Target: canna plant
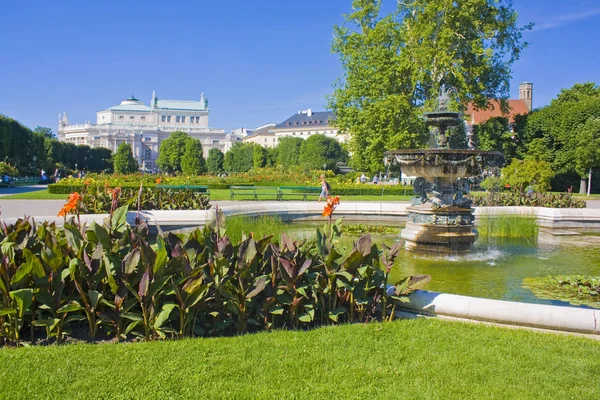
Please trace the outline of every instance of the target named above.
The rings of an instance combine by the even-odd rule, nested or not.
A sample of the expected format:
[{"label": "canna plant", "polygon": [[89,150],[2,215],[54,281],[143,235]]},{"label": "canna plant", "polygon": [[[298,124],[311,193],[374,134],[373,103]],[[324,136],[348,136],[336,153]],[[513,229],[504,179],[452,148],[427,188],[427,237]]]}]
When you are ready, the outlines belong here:
[{"label": "canna plant", "polygon": [[98,337],[128,340],[135,338],[150,340],[178,337],[229,335],[278,328],[306,329],[321,325],[392,319],[397,305],[413,290],[427,281],[429,277],[410,277],[390,286],[388,278],[399,252],[399,245],[378,248],[367,235],[360,237],[348,253],[338,250],[341,220],[332,221],[310,241],[295,241],[285,234],[278,238],[271,236],[259,238],[251,234],[235,244],[216,226],[197,229],[186,235],[159,232],[154,245],[149,245],[148,225],[142,220],[132,227],[126,223],[127,205],[120,207],[111,199],[111,212],[102,224],[93,223],[87,227],[79,225],[75,218],[69,219],[62,228],[47,223],[37,224],[31,219],[19,220],[13,225],[1,224],[0,232],[0,342],[12,346],[40,336],[45,341],[59,342],[70,336],[94,340]]}]

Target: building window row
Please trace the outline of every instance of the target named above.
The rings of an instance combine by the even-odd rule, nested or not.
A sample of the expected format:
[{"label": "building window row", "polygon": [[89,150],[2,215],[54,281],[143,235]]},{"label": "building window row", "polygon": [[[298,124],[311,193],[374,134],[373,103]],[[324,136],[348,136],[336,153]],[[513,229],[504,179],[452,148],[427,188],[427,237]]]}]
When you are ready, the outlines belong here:
[{"label": "building window row", "polygon": [[163,115],[161,117],[161,122],[171,122],[171,116],[167,116]]}]

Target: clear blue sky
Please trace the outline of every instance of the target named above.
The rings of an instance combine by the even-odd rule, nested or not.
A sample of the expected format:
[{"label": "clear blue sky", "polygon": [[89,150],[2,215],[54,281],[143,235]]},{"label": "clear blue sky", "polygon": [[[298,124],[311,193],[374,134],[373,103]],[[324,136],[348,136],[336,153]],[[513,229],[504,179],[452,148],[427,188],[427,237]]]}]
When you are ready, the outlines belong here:
[{"label": "clear blue sky", "polygon": [[[38,125],[51,127],[56,132],[58,112],[67,111],[71,122],[95,121],[97,111],[117,104],[132,93],[148,104],[154,89],[160,99],[199,99],[202,91],[209,100],[210,126],[228,130],[239,127],[253,128],[268,122],[280,122],[301,109],[324,110],[326,94],[332,92],[332,83],[341,72],[337,56],[330,52],[333,25],[343,22],[341,14],[350,11],[351,0],[271,0],[155,1],[80,1],[0,0],[0,113],[7,115],[32,128]],[[584,81],[600,82],[600,0],[513,0],[522,24],[535,21],[536,27],[524,37],[530,44],[514,67],[511,89],[513,99],[518,96],[518,83],[522,81],[534,82],[534,107],[546,105],[562,89]],[[384,0],[385,7],[393,6],[397,0]]]}]

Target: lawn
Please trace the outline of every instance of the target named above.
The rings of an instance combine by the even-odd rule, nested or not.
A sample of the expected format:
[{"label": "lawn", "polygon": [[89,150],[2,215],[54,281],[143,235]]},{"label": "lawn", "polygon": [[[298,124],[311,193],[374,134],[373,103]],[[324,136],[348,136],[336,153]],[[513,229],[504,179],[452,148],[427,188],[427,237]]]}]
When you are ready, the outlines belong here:
[{"label": "lawn", "polygon": [[[53,194],[48,192],[48,190],[39,190],[39,191],[16,194],[0,197],[2,199],[58,199],[62,200],[67,198],[69,195],[61,194]],[[351,201],[408,201],[413,196],[393,195],[384,195],[382,196],[367,195],[353,196],[344,196],[342,200]],[[210,192],[210,200],[230,200],[230,189],[212,189]]]},{"label": "lawn", "polygon": [[138,399],[200,398],[215,399],[312,399],[352,398],[361,399],[413,399],[585,399],[598,398],[600,355],[600,343],[591,339],[429,319],[417,319],[382,324],[352,325],[322,328],[307,332],[282,331],[226,338],[202,339],[145,343],[49,346],[0,349],[0,393],[2,398],[20,399],[49,398]]}]

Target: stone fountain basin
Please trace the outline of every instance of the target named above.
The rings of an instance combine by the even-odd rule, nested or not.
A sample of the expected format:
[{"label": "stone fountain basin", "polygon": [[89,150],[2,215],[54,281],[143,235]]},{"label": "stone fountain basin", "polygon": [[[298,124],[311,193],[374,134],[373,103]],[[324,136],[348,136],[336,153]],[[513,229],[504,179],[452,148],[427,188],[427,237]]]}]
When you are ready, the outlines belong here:
[{"label": "stone fountain basin", "polygon": [[406,149],[389,151],[385,153],[385,161],[386,165],[397,163],[401,168],[404,174],[410,176],[419,176],[431,180],[438,178],[446,180],[471,177],[480,175],[483,169],[487,167],[499,166],[504,162],[504,157],[500,152],[462,149]]}]

